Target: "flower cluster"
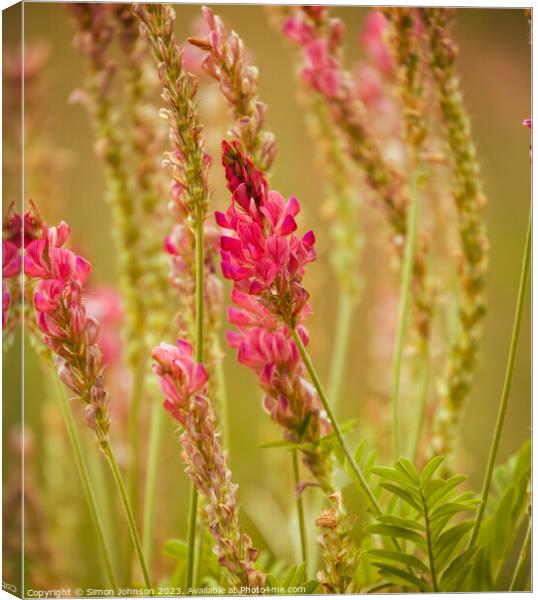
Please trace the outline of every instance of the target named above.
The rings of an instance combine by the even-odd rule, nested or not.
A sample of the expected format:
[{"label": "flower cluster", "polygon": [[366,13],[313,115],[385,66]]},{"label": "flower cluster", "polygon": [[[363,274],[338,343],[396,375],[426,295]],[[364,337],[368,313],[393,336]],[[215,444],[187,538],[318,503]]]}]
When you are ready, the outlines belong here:
[{"label": "flower cluster", "polygon": [[197,88],[197,81],[195,76],[185,71],[182,63],[183,51],[176,42],[174,34],[175,12],[171,6],[159,4],[137,5],[133,9],[140,21],[140,32],[150,46],[155,60],[158,65],[158,72],[163,88],[161,96],[167,108],[161,110],[161,115],[170,121],[170,142],[173,149],[165,155],[165,164],[170,167],[174,180],[172,188],[173,203],[172,208],[177,217],[188,217],[193,224],[203,221],[208,207],[208,172],[211,161],[210,156],[205,152],[201,125],[198,118],[194,98]]},{"label": "flower cluster", "polygon": [[320,401],[314,389],[304,378],[305,368],[290,330],[296,328],[304,343],[308,342],[306,329],[301,323],[309,313],[308,294],[301,284],[305,266],[315,259],[313,232],[308,232],[301,238],[295,235],[297,227],[295,218],[301,209],[295,197],[286,202],[278,192],[269,191],[265,177],[241,151],[238,141],[231,143],[223,141],[223,162],[229,189],[232,193],[232,201],[225,214],[216,212],[216,221],[222,228],[233,232],[233,236],[222,234],[220,240],[223,275],[234,282],[232,298],[235,305],[228,309],[228,318],[238,329],[228,333],[228,343],[238,351],[238,360],[256,374],[265,393],[264,407],[275,422],[284,428],[286,438],[293,443],[305,443],[304,462],[323,489],[330,489],[330,465],[326,454],[320,445],[320,439],[330,431],[330,427],[320,407]]},{"label": "flower cluster", "polygon": [[390,49],[393,59],[393,68],[399,81],[398,92],[402,103],[407,142],[412,154],[411,159],[412,163],[416,163],[418,155],[426,137],[428,122],[426,111],[425,94],[425,86],[426,72],[422,49],[423,26],[418,10],[411,7],[394,7],[383,9],[385,17],[389,21],[386,35],[388,39],[384,47]]},{"label": "flower cluster", "polygon": [[460,329],[450,349],[446,367],[446,377],[440,409],[435,427],[434,453],[446,455],[452,452],[465,401],[470,391],[477,361],[482,329],[482,323],[486,310],[483,292],[488,259],[488,239],[482,212],[487,200],[483,192],[476,150],[471,134],[470,121],[464,106],[458,78],[455,72],[454,65],[457,54],[457,48],[449,33],[449,24],[453,10],[445,8],[420,9],[430,49],[431,70],[437,86],[437,92],[449,149],[452,173],[452,193],[458,215],[458,229],[461,247],[457,265],[461,284],[462,296],[458,314]]},{"label": "flower cluster", "polygon": [[408,201],[404,188],[402,175],[386,163],[364,120],[364,114],[357,100],[353,78],[343,67],[340,58],[343,33],[343,23],[338,19],[330,18],[328,9],[323,7],[303,7],[295,10],[294,15],[286,20],[283,29],[284,35],[302,49],[303,59],[302,77],[308,85],[323,97],[338,128],[342,130],[347,140],[348,150],[354,161],[363,169],[369,184],[380,196],[391,223],[398,234],[405,233],[406,223],[406,208]]},{"label": "flower cluster", "polygon": [[310,230],[300,238],[293,233],[297,228],[295,217],[301,209],[296,198],[292,197],[286,202],[278,192],[269,191],[264,176],[242,152],[237,142],[230,143],[223,141],[223,161],[229,189],[232,193],[232,201],[225,214],[217,211],[216,219],[219,226],[234,232],[235,236],[221,235],[220,240],[223,273],[226,278],[233,280],[237,289],[257,296],[261,304],[277,316],[289,327],[294,328],[307,306],[308,294],[301,282],[306,264],[315,260],[314,235]]},{"label": "flower cluster", "polygon": [[[409,198],[406,182],[398,166],[387,159],[387,152],[381,147],[368,122],[367,113],[357,97],[356,85],[351,74],[342,67],[342,48],[343,26],[340,20],[329,16],[329,10],[325,7],[301,7],[294,10],[292,17],[288,18],[283,28],[283,34],[302,48],[303,60],[302,77],[309,86],[318,93],[325,103],[334,123],[344,136],[349,156],[363,172],[368,185],[379,197],[392,231],[391,240],[394,249],[401,260],[407,234],[407,218]],[[421,344],[425,344],[429,337],[431,314],[431,303],[429,286],[426,278],[424,245],[419,243],[414,262],[412,287],[415,325]],[[378,26],[372,32],[379,37],[376,43],[380,42]]]},{"label": "flower cluster", "polygon": [[318,578],[327,594],[350,594],[358,591],[355,579],[360,555],[350,535],[355,519],[353,515],[346,515],[343,507],[340,492],[329,495],[330,508],[324,509],[316,521],[316,525],[321,531],[319,541],[324,562],[324,570],[318,573]]},{"label": "flower cluster", "polygon": [[[238,361],[252,370],[258,378],[260,386],[264,392],[263,406],[274,422],[284,429],[284,436],[290,443],[302,444],[303,460],[305,465],[312,474],[317,484],[327,491],[332,489],[330,459],[326,450],[319,441],[331,432],[331,426],[320,404],[319,398],[315,390],[305,378],[305,368],[296,345],[292,338],[288,326],[280,324],[273,314],[261,305],[255,297],[234,288],[232,298],[235,305],[228,308],[228,319],[238,329],[227,332],[227,339],[230,346],[236,349]],[[297,329],[304,344],[308,344],[308,335],[305,326],[299,325]]]},{"label": "flower cluster", "polygon": [[225,454],[222,449],[212,406],[207,396],[208,375],[203,365],[194,361],[192,345],[180,339],[175,347],[164,343],[153,350],[154,365],[153,369],[163,394],[165,408],[183,427],[181,438],[184,460],[187,466],[186,471],[206,501],[205,507],[210,531],[216,542],[214,549],[221,565],[227,569],[233,584],[253,588],[264,585],[265,575],[256,569],[255,564],[258,552],[253,546],[250,538],[241,528],[238,520],[237,485],[232,482]]},{"label": "flower cluster", "polygon": [[19,277],[21,270],[21,260],[20,251],[22,240],[21,238],[22,220],[20,216],[14,209],[13,205],[9,207],[5,216],[3,225],[2,248],[2,329],[5,330],[8,323],[8,312],[12,303],[13,298],[17,299],[20,295],[20,284]]},{"label": "flower cluster", "polygon": [[[88,71],[84,87],[75,91],[70,100],[82,103],[91,115],[96,142],[95,146],[96,152],[103,165],[107,200],[110,204],[114,225],[112,230],[118,254],[118,266],[120,286],[125,308],[125,342],[127,361],[134,368],[138,367],[144,350],[144,336],[146,314],[143,297],[139,292],[143,273],[139,259],[141,232],[138,222],[138,209],[135,195],[131,187],[129,166],[124,146],[124,140],[121,136],[122,126],[119,122],[121,115],[113,103],[112,94],[117,72],[116,64],[112,58],[112,44],[115,38],[115,30],[112,19],[117,8],[110,4],[92,3],[71,3],[66,5],[74,20],[76,31],[73,42],[86,61]],[[126,43],[125,34],[121,42]]]},{"label": "flower cluster", "polygon": [[208,32],[205,36],[188,38],[190,43],[208,54],[202,64],[203,70],[219,82],[221,91],[231,109],[235,123],[230,132],[231,136],[240,142],[249,153],[257,167],[263,171],[268,170],[273,162],[275,151],[274,135],[264,130],[267,106],[258,99],[258,69],[250,64],[243,42],[236,32],[227,33],[222,20],[206,7],[202,7],[202,13]]},{"label": "flower cluster", "polygon": [[86,315],[86,307],[82,297],[84,285],[89,275],[91,266],[85,259],[64,247],[70,232],[69,226],[63,221],[56,227],[48,227],[43,224],[41,234],[27,244],[24,256],[24,273],[28,277],[36,280],[34,296],[35,320],[45,343],[56,356],[55,363],[58,374],[63,383],[80,399],[86,403],[85,415],[87,424],[94,431],[99,442],[107,443],[109,427],[108,395],[105,389],[102,368],[102,352],[98,344],[99,322]]}]

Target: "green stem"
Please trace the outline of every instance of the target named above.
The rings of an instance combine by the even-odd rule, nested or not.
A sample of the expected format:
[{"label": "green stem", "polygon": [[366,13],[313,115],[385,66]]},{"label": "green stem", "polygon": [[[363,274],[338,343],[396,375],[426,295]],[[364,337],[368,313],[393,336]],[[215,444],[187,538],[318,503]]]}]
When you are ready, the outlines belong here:
[{"label": "green stem", "polygon": [[332,403],[335,413],[341,400],[342,385],[348,344],[351,331],[351,325],[353,310],[353,299],[351,295],[347,293],[339,293],[338,300],[336,323],[336,333],[333,344],[328,389],[328,396]]},{"label": "green stem", "polygon": [[438,592],[439,591],[438,587],[436,571],[433,553],[432,544],[432,540],[431,525],[426,502],[421,490],[420,489],[421,500],[424,508],[424,512],[426,531],[427,543],[428,557],[432,579],[432,584],[434,592]]},{"label": "green stem", "polygon": [[194,483],[191,483],[189,507],[188,519],[187,540],[188,547],[187,552],[186,577],[185,581],[186,585],[185,593],[188,595],[192,595],[191,589],[193,585],[195,556],[196,538],[197,523],[198,501],[198,494]]},{"label": "green stem", "polygon": [[411,284],[414,259],[416,234],[418,221],[419,197],[417,182],[417,175],[415,171],[411,178],[410,192],[411,196],[411,203],[408,214],[406,242],[404,252],[400,293],[397,334],[393,357],[391,400],[392,406],[393,438],[394,452],[396,461],[400,456],[399,397],[403,351],[406,326],[409,309]]},{"label": "green stem", "polygon": [[529,518],[526,534],[516,566],[510,586],[509,591],[520,591],[516,588],[525,583],[523,580],[520,584],[527,561],[531,548],[532,520]]},{"label": "green stem", "polygon": [[144,557],[134,517],[119,468],[116,459],[109,441],[107,440],[103,446],[103,451],[110,466],[115,483],[120,496],[121,502],[124,510],[133,544],[140,566],[145,585],[148,591],[147,594],[153,595],[153,591],[151,585],[148,571]]},{"label": "green stem", "polygon": [[[198,215],[195,226],[195,342],[195,360],[200,364],[203,360],[203,326],[204,322],[203,313],[204,287],[204,221],[202,215]],[[189,589],[193,587],[194,581],[194,571],[196,538],[198,507],[198,493],[194,482],[191,482],[191,488],[189,510],[187,537],[188,546],[186,572],[186,593],[189,594]]]},{"label": "green stem", "polygon": [[229,451],[229,427],[228,406],[228,402],[223,360],[219,356],[215,369],[215,374],[218,391],[220,413],[219,411],[219,421],[223,447]]},{"label": "green stem", "polygon": [[[302,494],[298,494],[296,498],[297,515],[299,524],[302,559],[305,565],[305,571],[307,568],[307,536],[306,532],[304,510]],[[296,495],[300,479],[298,457],[297,450],[293,449],[292,454],[292,458],[295,489]]]},{"label": "green stem", "polygon": [[[138,506],[138,476],[140,469],[140,455],[139,434],[140,410],[145,378],[145,353],[141,352],[138,364],[134,371],[133,386],[129,414],[128,434],[129,438],[129,467],[127,479],[127,486],[130,503],[135,511]],[[128,579],[130,579],[132,547],[129,543],[126,548],[125,561],[125,570]]]},{"label": "green stem", "polygon": [[429,358],[426,353],[423,357],[423,372],[421,380],[421,388],[419,394],[419,401],[417,406],[416,427],[415,433],[410,454],[414,463],[416,461],[423,429],[427,403],[430,375]]},{"label": "green stem", "polygon": [[118,587],[113,570],[109,547],[107,542],[101,517],[97,505],[96,499],[91,482],[87,466],[83,455],[81,443],[72,414],[69,407],[64,388],[55,376],[53,379],[57,397],[59,401],[71,444],[79,476],[87,502],[92,522],[100,545],[103,553],[104,563],[108,579],[116,592]]},{"label": "green stem", "polygon": [[310,376],[333,428],[338,441],[349,463],[361,489],[366,495],[376,514],[381,514],[381,508],[362,471],[354,459],[348,446],[333,412],[310,357],[296,329],[292,328],[292,334],[295,342],[301,355],[303,361]]},{"label": "green stem", "polygon": [[154,402],[151,410],[149,439],[148,446],[148,461],[144,495],[143,528],[143,549],[145,558],[149,568],[151,568],[153,545],[153,527],[155,519],[155,506],[158,468],[159,464],[159,451],[161,440],[163,420],[165,412],[159,402]]},{"label": "green stem", "polygon": [[472,547],[476,542],[485,510],[489,494],[492,477],[506,412],[513,374],[516,355],[523,314],[523,310],[529,273],[532,232],[532,209],[529,215],[529,219],[526,236],[516,307],[509,352],[501,398],[498,410],[495,428],[489,453],[482,493],[482,499],[472,533],[469,539],[468,548]]}]

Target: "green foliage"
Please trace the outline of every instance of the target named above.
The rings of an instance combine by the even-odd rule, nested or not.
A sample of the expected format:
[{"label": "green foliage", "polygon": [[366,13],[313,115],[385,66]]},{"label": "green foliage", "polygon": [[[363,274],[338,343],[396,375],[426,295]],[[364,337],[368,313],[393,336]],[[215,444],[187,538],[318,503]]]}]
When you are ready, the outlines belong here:
[{"label": "green foliage", "polygon": [[287,595],[291,593],[304,595],[317,593],[320,583],[316,580],[306,580],[306,566],[304,562],[297,565],[293,565],[284,575],[276,575],[274,571],[267,575],[266,586],[270,588],[270,595]]},{"label": "green foliage", "polygon": [[[375,465],[377,458],[377,453],[368,444],[366,440],[362,440],[357,446],[353,453],[354,460],[364,474],[366,481],[370,484],[371,476],[371,468]],[[348,478],[354,483],[356,482],[356,476],[348,460],[346,459],[342,449],[337,443],[334,447],[334,454],[338,464]],[[374,493],[381,491],[379,490],[374,490]],[[379,492],[375,495],[379,496]]]},{"label": "green foliage", "polygon": [[528,491],[530,483],[531,465],[531,450],[530,441],[526,441],[517,453],[510,457],[506,463],[498,466],[494,472],[491,491],[486,508],[486,516],[482,524],[477,541],[478,550],[468,588],[471,591],[490,591],[502,589],[500,578],[502,568],[510,552],[514,547],[529,502]]},{"label": "green foliage", "polygon": [[383,548],[373,548],[367,551],[368,557],[377,568],[383,580],[394,585],[421,592],[444,591],[460,591],[470,572],[476,548],[464,549],[464,543],[474,523],[466,513],[475,513],[477,502],[471,492],[458,493],[456,489],[466,477],[456,475],[445,480],[434,475],[443,461],[443,457],[434,457],[424,468],[420,474],[409,460],[403,458],[398,460],[393,467],[373,467],[370,471],[381,479],[380,488],[388,492],[394,501],[388,503],[388,510],[378,517],[374,523],[365,527],[366,532],[383,537],[386,543]]}]

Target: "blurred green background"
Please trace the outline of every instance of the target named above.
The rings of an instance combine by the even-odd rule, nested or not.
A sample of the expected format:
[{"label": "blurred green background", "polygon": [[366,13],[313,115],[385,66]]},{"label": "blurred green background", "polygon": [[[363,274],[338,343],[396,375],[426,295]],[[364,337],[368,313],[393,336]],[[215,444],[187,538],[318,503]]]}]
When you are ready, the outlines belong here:
[{"label": "blurred green background", "polygon": [[[469,471],[471,488],[480,487],[501,389],[510,336],[530,197],[529,134],[519,123],[530,114],[531,80],[528,24],[522,10],[459,9],[454,34],[460,49],[458,67],[479,153],[488,204],[485,211],[491,249],[487,285],[488,313],[485,321],[481,357],[472,393],[466,408],[462,440],[463,462]],[[312,355],[324,382],[328,376],[337,289],[328,261],[331,250],[326,224],[320,214],[323,187],[297,95],[290,50],[269,24],[263,6],[214,6],[228,27],[235,29],[244,40],[260,73],[260,96],[269,106],[267,125],[276,135],[277,153],[270,186],[286,195],[296,194],[303,207],[300,227],[314,227],[318,241],[319,260],[309,269],[306,285],[311,290],[314,313],[309,322]],[[93,262],[93,280],[114,285],[116,276],[109,207],[105,204],[102,172],[94,151],[88,116],[81,106],[68,103],[69,94],[83,83],[85,63],[72,47],[73,25],[61,4],[24,3],[26,43],[42,38],[50,43],[50,57],[46,72],[50,134],[53,144],[70,155],[63,182],[60,214],[72,227],[74,244]],[[279,449],[258,449],[259,444],[281,437],[277,429],[260,408],[260,392],[254,377],[234,361],[233,352],[225,352],[231,436],[230,459],[235,481],[239,483],[244,519],[260,544],[266,531],[283,538],[272,549],[286,551],[287,532],[278,529],[293,512],[289,458]],[[388,387],[391,365],[374,371],[384,381],[372,385],[370,369],[376,331],[371,327],[378,302],[379,278],[394,282],[385,262],[380,265],[376,247],[384,242],[383,227],[368,238],[362,265],[365,289],[355,313],[340,417],[358,419],[357,435],[368,430],[371,444],[383,451],[385,443],[372,420],[372,405],[383,412],[389,412],[388,397],[378,390]],[[167,420],[159,483],[157,528],[160,540],[183,535],[188,493],[174,428]],[[511,396],[498,459],[506,459],[530,434],[530,307],[527,303]],[[40,448],[44,444],[42,404],[46,388],[32,351],[26,353],[25,399],[28,419]],[[333,10],[347,23],[346,48],[350,67],[364,54],[358,39],[368,9],[346,7]],[[175,5],[179,40],[188,34],[191,21],[199,12],[198,5]],[[219,165],[213,171],[215,205],[226,202]],[[71,466],[71,479],[62,480],[75,496],[79,494]],[[160,572],[170,571],[171,561],[163,558]],[[37,461],[38,478],[45,478],[43,462]],[[362,210],[376,212],[369,205]],[[8,365],[16,358],[7,356]]]}]

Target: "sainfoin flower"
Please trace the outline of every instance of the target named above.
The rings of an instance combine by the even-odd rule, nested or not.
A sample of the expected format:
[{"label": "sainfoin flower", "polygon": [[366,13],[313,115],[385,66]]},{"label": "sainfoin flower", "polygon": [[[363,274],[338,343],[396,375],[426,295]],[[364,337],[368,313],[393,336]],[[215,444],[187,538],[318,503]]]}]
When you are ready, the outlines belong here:
[{"label": "sainfoin flower", "polygon": [[277,192],[269,192],[263,175],[241,151],[239,144],[223,141],[223,162],[229,189],[232,193],[232,202],[226,213],[216,212],[216,221],[220,227],[230,230],[234,235],[221,235],[220,239],[222,272],[226,278],[233,280],[237,289],[258,297],[261,304],[291,327],[295,327],[307,305],[308,294],[301,282],[306,264],[315,260],[314,235],[310,230],[300,238],[293,233],[297,228],[294,217],[300,212],[298,200],[293,196],[287,201]]},{"label": "sainfoin flower", "polygon": [[99,323],[87,315],[82,295],[91,267],[87,260],[64,247],[70,232],[69,226],[63,221],[56,227],[48,227],[43,224],[41,236],[29,242],[24,253],[24,272],[27,277],[35,279],[34,302],[36,323],[43,336],[43,342],[54,352],[57,372],[62,382],[82,400],[86,403],[86,421],[101,443],[107,439],[109,427],[108,395],[105,389],[102,371],[102,352],[97,342],[99,334]]},{"label": "sainfoin flower", "polygon": [[231,482],[231,474],[218,436],[213,408],[207,396],[208,375],[203,365],[194,361],[192,345],[181,338],[175,346],[163,343],[153,350],[154,365],[153,369],[163,395],[165,409],[184,427],[180,438],[183,450],[183,458],[187,466],[186,471],[206,501],[205,507],[209,528],[216,542],[214,549],[220,564],[228,570],[232,583],[256,589],[265,583],[265,575],[256,569],[255,564],[258,552],[253,546],[250,537],[238,526],[237,485]]},{"label": "sainfoin flower", "polygon": [[242,151],[237,141],[231,144],[225,141],[223,145],[223,163],[232,201],[225,214],[216,212],[216,223],[233,234],[222,233],[220,240],[223,275],[234,282],[232,297],[235,306],[229,307],[228,318],[237,329],[228,333],[228,342],[237,352],[238,360],[255,373],[265,394],[263,405],[274,421],[284,428],[286,440],[296,443],[308,443],[309,450],[303,450],[304,462],[323,489],[330,489],[330,466],[327,454],[320,446],[320,439],[331,430],[314,389],[304,378],[305,368],[290,330],[296,328],[304,343],[308,343],[308,335],[303,323],[310,310],[307,292],[301,283],[306,265],[315,259],[314,234],[310,231],[300,238],[295,233],[297,226],[295,218],[301,209],[295,196],[286,201],[279,193],[269,191],[265,177]]}]

